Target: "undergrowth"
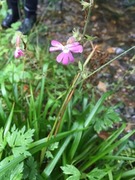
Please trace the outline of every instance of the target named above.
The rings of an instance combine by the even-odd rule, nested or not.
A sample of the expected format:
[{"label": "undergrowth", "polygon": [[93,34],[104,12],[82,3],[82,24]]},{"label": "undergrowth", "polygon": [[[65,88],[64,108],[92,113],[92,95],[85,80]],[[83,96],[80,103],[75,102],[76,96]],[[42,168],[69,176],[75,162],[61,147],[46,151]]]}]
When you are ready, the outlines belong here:
[{"label": "undergrowth", "polygon": [[[15,59],[13,53],[15,47],[13,38],[17,29],[19,24],[15,23],[10,29],[6,30],[0,29],[0,82],[0,169],[0,179],[5,180],[16,180],[27,179],[32,180],[39,179],[50,179],[55,180],[59,179],[76,180],[82,179],[97,180],[103,179],[105,180],[134,179],[135,173],[134,169],[135,155],[135,143],[129,138],[135,133],[135,129],[125,134],[125,129],[126,125],[115,111],[116,107],[108,103],[115,91],[107,92],[101,95],[97,93],[92,84],[87,83],[87,79],[108,65],[116,59],[127,53],[135,47],[131,47],[130,49],[101,66],[95,70],[87,71],[87,65],[96,51],[96,45],[85,60],[84,56],[78,57],[78,62],[66,66],[56,63],[55,56],[49,53],[49,39],[46,45],[41,46],[35,32],[32,33],[23,39],[26,47],[25,56]],[[89,3],[82,1],[83,8],[91,11],[92,1]],[[0,21],[5,15],[5,3],[1,2],[2,8],[0,14]],[[85,30],[81,37],[85,42],[92,38],[88,34],[84,40]],[[40,29],[40,27],[36,27],[36,33]],[[36,43],[32,43],[33,36]]]}]

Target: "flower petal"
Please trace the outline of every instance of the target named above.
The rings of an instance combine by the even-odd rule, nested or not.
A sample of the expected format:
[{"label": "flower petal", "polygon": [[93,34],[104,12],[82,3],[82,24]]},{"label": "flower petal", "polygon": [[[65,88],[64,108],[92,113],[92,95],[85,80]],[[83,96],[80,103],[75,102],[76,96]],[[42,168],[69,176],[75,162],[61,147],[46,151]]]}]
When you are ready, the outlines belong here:
[{"label": "flower petal", "polygon": [[69,62],[68,57],[68,53],[62,53],[64,52],[61,53],[58,55],[56,60],[58,60],[56,61],[65,65],[67,65]]},{"label": "flower petal", "polygon": [[76,42],[76,38],[72,36],[68,38],[70,39],[67,40],[67,44],[72,44]]},{"label": "flower petal", "polygon": [[83,52],[83,48],[82,45],[79,44],[79,42],[75,42],[71,44],[67,44],[66,47],[71,51],[75,53],[82,53]]},{"label": "flower petal", "polygon": [[72,47],[76,46],[80,44],[79,42],[76,42],[68,44],[67,45],[69,48]]},{"label": "flower petal", "polygon": [[74,58],[71,52],[68,53],[68,58],[70,62],[74,62]]},{"label": "flower petal", "polygon": [[63,46],[59,41],[53,40],[52,39],[51,44],[52,46],[57,47],[63,47]]},{"label": "flower petal", "polygon": [[57,57],[56,59],[58,63],[62,62],[63,59],[65,55],[65,53],[61,52]]},{"label": "flower petal", "polygon": [[17,58],[22,57],[20,56],[24,56],[24,52],[19,48],[17,47],[14,53],[14,57]]},{"label": "flower petal", "polygon": [[50,52],[55,51],[62,50],[63,46],[61,43],[55,40],[53,40],[52,39],[51,44],[51,45],[55,47],[49,47],[51,48],[49,50]]},{"label": "flower petal", "polygon": [[69,54],[68,53],[64,53],[64,57],[61,63],[64,65],[68,65],[69,63],[69,55],[68,57]]},{"label": "flower petal", "polygon": [[67,65],[71,62],[74,62],[74,58],[71,52],[67,53],[62,53],[64,52],[61,53],[58,55],[56,61],[57,59],[57,62],[64,64],[62,65]]},{"label": "flower petal", "polygon": [[50,47],[49,50],[50,52],[62,50],[62,48],[60,47]]},{"label": "flower petal", "polygon": [[83,52],[83,48],[82,45],[79,45],[75,46],[69,47],[69,50],[74,53],[82,53]]}]

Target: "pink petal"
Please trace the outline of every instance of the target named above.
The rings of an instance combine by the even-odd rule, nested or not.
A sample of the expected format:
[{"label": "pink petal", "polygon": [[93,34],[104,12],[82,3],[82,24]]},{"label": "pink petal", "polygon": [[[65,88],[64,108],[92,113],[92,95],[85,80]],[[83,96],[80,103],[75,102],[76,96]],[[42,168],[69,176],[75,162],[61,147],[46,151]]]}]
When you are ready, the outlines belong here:
[{"label": "pink petal", "polygon": [[57,57],[56,59],[58,63],[62,62],[62,61],[64,57],[65,53],[61,52]]},{"label": "pink petal", "polygon": [[67,44],[72,44],[76,42],[76,38],[72,36],[68,38],[70,39],[67,40]]},{"label": "pink petal", "polygon": [[62,50],[62,48],[60,47],[50,47],[49,50],[50,52]]},{"label": "pink petal", "polygon": [[64,65],[68,65],[69,64],[69,60],[68,53],[65,54],[64,52],[64,57],[61,63]]},{"label": "pink petal", "polygon": [[73,42],[75,43],[67,44],[67,45],[69,48],[72,47],[79,45],[79,42]]},{"label": "pink petal", "polygon": [[82,45],[79,45],[75,46],[69,47],[69,50],[74,53],[82,53],[83,52],[83,48]]},{"label": "pink petal", "polygon": [[53,40],[52,39],[51,44],[52,46],[57,47],[63,47],[63,46],[59,41]]},{"label": "pink petal", "polygon": [[21,40],[20,35],[17,35],[16,40],[16,47],[19,47],[20,46],[20,42]]},{"label": "pink petal", "polygon": [[74,62],[74,58],[71,52],[68,53],[68,58],[70,62]]},{"label": "pink petal", "polygon": [[68,53],[62,53],[64,52],[61,53],[58,55],[56,60],[58,60],[56,61],[65,65],[67,65],[69,63],[68,58]]},{"label": "pink petal", "polygon": [[51,45],[55,47],[49,47],[51,48],[49,50],[50,52],[62,50],[63,46],[61,43],[55,40],[52,40],[51,43]]},{"label": "pink petal", "polygon": [[19,48],[17,47],[14,53],[14,57],[17,58],[22,57],[20,56],[24,56],[24,52]]},{"label": "pink petal", "polygon": [[64,52],[61,53],[58,55],[56,60],[58,61],[56,62],[63,63],[61,64],[66,65],[70,63],[70,62],[74,62],[74,58],[71,52],[67,53],[62,53]]}]

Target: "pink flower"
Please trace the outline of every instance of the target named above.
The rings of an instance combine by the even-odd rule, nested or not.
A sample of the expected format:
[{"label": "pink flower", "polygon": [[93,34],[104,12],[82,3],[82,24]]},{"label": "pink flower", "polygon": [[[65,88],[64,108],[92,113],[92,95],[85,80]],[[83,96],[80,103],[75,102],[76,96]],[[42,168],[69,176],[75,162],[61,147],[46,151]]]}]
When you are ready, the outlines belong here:
[{"label": "pink flower", "polygon": [[21,36],[19,33],[16,37],[16,48],[14,53],[14,57],[17,58],[22,57],[20,56],[24,56],[24,52],[25,51],[21,50],[20,45],[22,41]]},{"label": "pink flower", "polygon": [[17,58],[22,57],[20,56],[24,56],[24,52],[18,47],[16,47],[16,49],[14,53],[14,57]]},{"label": "pink flower", "polygon": [[67,65],[71,62],[74,62],[74,58],[72,54],[73,53],[81,53],[83,52],[83,48],[82,45],[79,44],[79,42],[74,42],[73,40],[73,43],[67,43],[67,45],[63,46],[65,45],[63,45],[59,42],[55,40],[52,40],[51,43],[52,47],[50,47],[50,52],[57,51],[62,51],[57,57],[56,59],[58,63],[63,63],[61,64]]}]

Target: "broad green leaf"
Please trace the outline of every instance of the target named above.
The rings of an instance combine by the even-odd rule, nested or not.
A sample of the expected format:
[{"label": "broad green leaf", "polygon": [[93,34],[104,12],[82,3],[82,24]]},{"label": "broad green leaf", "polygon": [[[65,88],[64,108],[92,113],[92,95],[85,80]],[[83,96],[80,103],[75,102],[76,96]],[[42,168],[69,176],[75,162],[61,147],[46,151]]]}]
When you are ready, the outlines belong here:
[{"label": "broad green leaf", "polygon": [[34,130],[29,129],[29,130],[26,131],[25,125],[21,130],[16,129],[15,125],[14,125],[11,130],[11,133],[10,130],[7,134],[6,139],[8,144],[11,148],[13,155],[16,157],[23,154],[23,155],[27,156],[31,154],[27,151],[30,143],[34,141],[33,140],[32,138],[34,134]]}]

